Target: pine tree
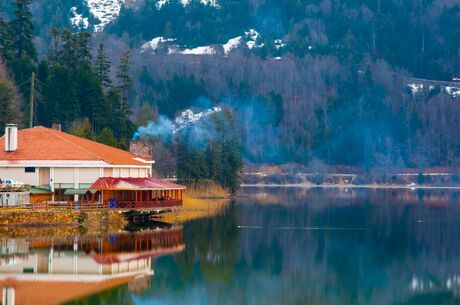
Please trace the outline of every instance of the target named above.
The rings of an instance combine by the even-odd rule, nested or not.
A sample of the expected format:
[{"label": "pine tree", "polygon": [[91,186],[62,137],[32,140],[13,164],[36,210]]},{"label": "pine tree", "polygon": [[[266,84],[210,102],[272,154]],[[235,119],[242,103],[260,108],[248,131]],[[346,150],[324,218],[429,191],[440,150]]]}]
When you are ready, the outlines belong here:
[{"label": "pine tree", "polygon": [[11,50],[12,36],[11,29],[8,23],[4,19],[0,18],[0,54],[2,58],[5,62],[9,62],[11,59]]},{"label": "pine tree", "polygon": [[105,53],[104,46],[105,45],[101,43],[98,48],[94,66],[95,73],[96,73],[102,86],[105,88],[109,88],[112,82],[109,76],[111,64],[107,57]]},{"label": "pine tree", "polygon": [[15,8],[14,12],[15,18],[10,24],[12,32],[12,45],[14,56],[18,59],[25,57],[31,61],[36,63],[37,57],[37,52],[33,41],[34,33],[34,27],[32,21],[32,14],[29,8],[30,3],[31,4],[32,0],[14,0],[13,4]]},{"label": "pine tree", "polygon": [[121,140],[120,141],[118,146],[121,148],[127,148],[128,141],[132,136],[136,128],[132,122],[127,118],[126,114],[122,112],[121,101],[121,96],[119,88],[111,86],[107,92],[106,97],[107,104],[108,108],[107,114],[105,116],[108,123],[106,127],[110,128],[114,133],[115,137]]},{"label": "pine tree", "polygon": [[103,128],[97,137],[97,141],[100,143],[102,143],[113,147],[117,147],[118,146],[118,142],[114,135],[112,130],[108,128]]},{"label": "pine tree", "polygon": [[74,74],[68,69],[57,64],[50,69],[48,79],[44,86],[43,95],[43,105],[45,106],[43,110],[46,111],[46,125],[51,125],[52,123],[59,122],[63,124],[64,128],[68,128],[73,122],[81,118],[80,113],[80,105],[77,96],[77,90],[74,78]]},{"label": "pine tree", "polygon": [[0,130],[4,131],[5,124],[11,123],[22,124],[23,115],[22,114],[20,102],[21,100],[15,87],[12,82],[7,79],[0,79]]},{"label": "pine tree", "polygon": [[77,67],[78,59],[76,51],[78,50],[78,44],[73,33],[68,29],[64,29],[61,34],[62,48],[59,53],[59,63],[65,67],[69,69],[74,69]]},{"label": "pine tree", "polygon": [[96,140],[96,135],[93,133],[91,125],[88,119],[79,122],[75,122],[73,125],[72,132],[73,135],[84,138],[92,140]]},{"label": "pine tree", "polygon": [[89,65],[81,64],[78,68],[76,73],[77,95],[81,109],[82,115],[90,120],[93,131],[97,132],[108,124],[107,116],[108,108],[102,87],[99,82],[98,78]]},{"label": "pine tree", "polygon": [[122,112],[125,116],[129,116],[129,109],[128,98],[133,86],[133,79],[130,73],[130,50],[126,50],[122,55],[120,59],[120,65],[118,69],[117,77],[121,98],[121,108]]},{"label": "pine tree", "polygon": [[77,47],[76,56],[80,63],[90,66],[92,59],[92,54],[91,56],[92,51],[91,42],[91,34],[87,32],[80,32],[76,34],[74,34],[76,42]]}]

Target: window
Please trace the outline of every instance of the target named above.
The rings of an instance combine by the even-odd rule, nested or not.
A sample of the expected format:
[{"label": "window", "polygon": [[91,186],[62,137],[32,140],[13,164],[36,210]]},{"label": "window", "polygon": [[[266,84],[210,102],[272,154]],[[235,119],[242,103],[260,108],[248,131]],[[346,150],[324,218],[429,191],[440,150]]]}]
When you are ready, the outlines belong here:
[{"label": "window", "polygon": [[35,167],[25,167],[25,173],[35,173],[36,169]]}]

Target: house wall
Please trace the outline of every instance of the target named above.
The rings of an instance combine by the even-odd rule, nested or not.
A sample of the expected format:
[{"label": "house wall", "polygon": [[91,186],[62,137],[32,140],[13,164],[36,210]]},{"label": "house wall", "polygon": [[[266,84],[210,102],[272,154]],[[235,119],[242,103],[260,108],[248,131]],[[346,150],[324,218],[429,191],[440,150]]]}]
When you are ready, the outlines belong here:
[{"label": "house wall", "polygon": [[48,193],[50,194],[38,194],[30,195],[30,203],[39,203],[47,201],[52,201],[52,193]]},{"label": "house wall", "polygon": [[[48,250],[47,252],[44,251],[36,253],[32,253],[26,258],[13,265],[4,265],[0,266],[0,273],[19,274],[24,273],[24,269],[30,269],[36,272],[40,271],[47,274],[82,275],[91,275],[114,274],[118,274],[128,272],[141,271],[150,272],[151,262],[151,258],[139,258],[129,262],[116,263],[112,264],[101,265],[94,261],[92,257],[84,255],[84,252],[73,252],[69,251],[61,252],[60,257],[57,253],[53,253]],[[48,263],[47,269],[45,266],[39,266],[39,261],[45,261],[45,259]],[[36,275],[39,276],[40,272]]]},{"label": "house wall", "polygon": [[79,171],[79,183],[94,183],[97,179],[101,177],[101,172],[100,168],[80,168]]},{"label": "house wall", "polygon": [[35,173],[26,173],[24,167],[17,167],[19,168],[11,167],[0,167],[0,178],[3,179],[13,179],[22,182],[26,184],[34,185],[38,185],[39,181],[38,171],[36,169]]},{"label": "house wall", "polygon": [[0,167],[0,179],[12,179],[35,186],[42,186],[51,185],[51,178],[55,188],[87,188],[99,178],[102,177],[122,177],[145,178],[150,176],[150,169],[146,168],[131,168],[127,167],[113,168],[95,168],[85,167],[77,168],[73,167],[59,168],[36,168],[35,173],[26,173],[24,167]]},{"label": "house wall", "polygon": [[74,172],[74,168],[54,168],[54,184],[61,183],[67,184],[74,183],[74,178],[75,173]]}]

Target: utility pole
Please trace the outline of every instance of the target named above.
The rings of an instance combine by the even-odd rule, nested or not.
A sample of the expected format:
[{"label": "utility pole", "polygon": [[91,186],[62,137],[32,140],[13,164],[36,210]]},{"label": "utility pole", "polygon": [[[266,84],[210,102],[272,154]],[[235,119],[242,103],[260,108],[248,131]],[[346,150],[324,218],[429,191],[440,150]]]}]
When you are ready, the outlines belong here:
[{"label": "utility pole", "polygon": [[29,122],[29,127],[31,128],[33,127],[34,109],[34,102],[35,84],[35,72],[32,72],[31,81],[30,97]]}]

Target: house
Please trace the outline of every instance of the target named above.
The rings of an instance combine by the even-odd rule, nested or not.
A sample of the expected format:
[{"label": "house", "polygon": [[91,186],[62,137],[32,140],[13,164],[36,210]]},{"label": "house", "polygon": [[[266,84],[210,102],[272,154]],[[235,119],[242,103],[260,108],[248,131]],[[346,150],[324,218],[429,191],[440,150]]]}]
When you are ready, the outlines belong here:
[{"label": "house", "polygon": [[123,178],[151,178],[153,160],[147,156],[142,156],[62,132],[59,127],[55,128],[48,128],[40,126],[19,130],[15,124],[8,124],[5,129],[5,135],[0,138],[0,179],[13,179],[37,188],[46,189],[51,191],[55,200],[77,200],[101,177]]},{"label": "house", "polygon": [[127,283],[130,290],[141,290],[144,286],[139,280],[149,279],[153,274],[153,260],[159,257],[178,253],[186,249],[183,240],[183,227],[174,227],[164,229],[147,230],[133,234],[125,232],[119,232],[101,236],[42,236],[29,239],[21,238],[4,240],[0,241],[0,297],[2,305],[13,304],[19,304],[26,305],[30,304],[51,305],[64,303],[113,288]]}]

